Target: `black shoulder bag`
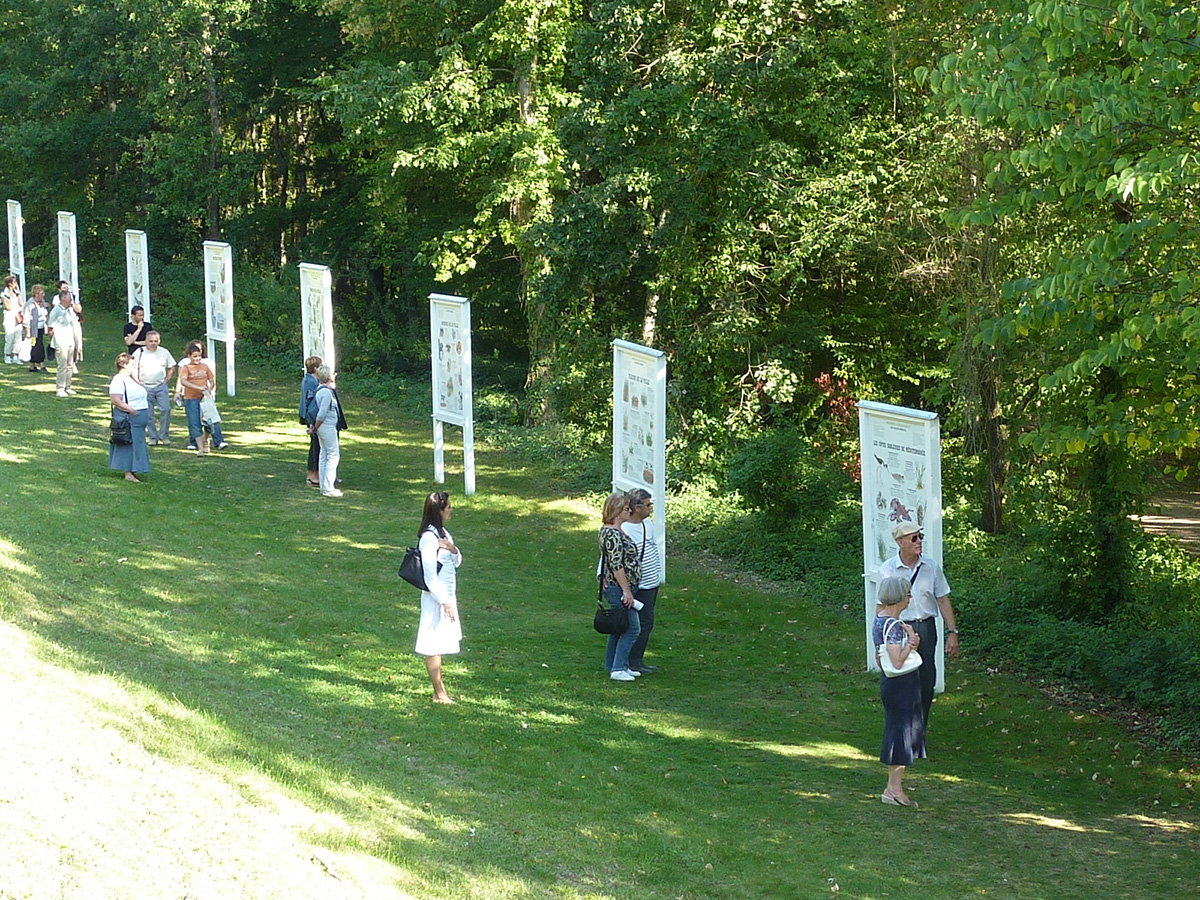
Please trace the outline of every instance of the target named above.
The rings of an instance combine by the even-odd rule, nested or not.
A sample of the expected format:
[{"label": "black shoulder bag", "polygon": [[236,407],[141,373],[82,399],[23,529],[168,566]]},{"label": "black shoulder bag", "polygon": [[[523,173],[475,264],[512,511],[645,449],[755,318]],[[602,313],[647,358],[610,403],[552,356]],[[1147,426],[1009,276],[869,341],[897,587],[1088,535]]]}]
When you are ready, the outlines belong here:
[{"label": "black shoulder bag", "polygon": [[[424,578],[424,571],[419,549],[411,546],[406,548],[404,558],[398,572],[399,577],[420,590],[425,591],[430,590]],[[441,571],[443,564],[439,561],[437,565],[437,572]]]},{"label": "black shoulder bag", "polygon": [[[132,427],[127,413],[122,413],[119,417],[114,406],[110,421],[110,443],[114,445],[129,445],[133,444],[132,435]],[[125,392],[125,398],[127,403],[127,386]]]},{"label": "black shoulder bag", "polygon": [[613,607],[605,603],[602,590],[598,579],[598,589],[596,610],[593,621],[594,629],[601,634],[612,635],[623,634],[628,628],[628,611],[623,603]]}]

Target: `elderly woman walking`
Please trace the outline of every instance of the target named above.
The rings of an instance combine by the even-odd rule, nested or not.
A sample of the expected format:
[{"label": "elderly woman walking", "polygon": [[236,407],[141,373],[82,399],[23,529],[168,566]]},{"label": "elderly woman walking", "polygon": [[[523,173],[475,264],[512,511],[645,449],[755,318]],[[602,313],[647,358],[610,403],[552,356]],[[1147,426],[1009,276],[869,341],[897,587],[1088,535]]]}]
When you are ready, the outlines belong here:
[{"label": "elderly woman walking", "polygon": [[130,427],[129,444],[110,442],[109,453],[109,468],[124,472],[126,482],[142,483],[137,474],[147,474],[150,470],[150,462],[147,448],[146,431],[149,420],[149,403],[146,388],[133,376],[133,361],[129,353],[121,353],[115,358],[116,374],[109,384],[109,396],[113,408],[112,417],[114,422],[128,421]]},{"label": "elderly woman walking", "polygon": [[[903,788],[903,777],[907,766],[926,756],[926,728],[922,705],[920,672],[915,668],[905,674],[889,676],[885,669],[881,674],[880,691],[885,717],[881,760],[888,768],[887,785],[881,796],[883,804],[916,808],[917,804],[908,797]],[[900,575],[882,579],[878,588],[877,613],[872,629],[873,639],[879,653],[888,655],[893,667],[902,667],[913,652],[919,652],[920,640],[913,627],[899,618],[904,609],[909,605],[911,594],[908,580]]]},{"label": "elderly woman walking", "polygon": [[340,444],[338,432],[345,425],[336,391],[336,376],[327,365],[320,365],[315,372],[319,386],[315,394],[317,410],[313,424],[309,428],[310,434],[315,434],[319,440],[320,448],[318,471],[321,496],[335,498],[343,496],[343,492],[335,487],[338,466],[340,459]]}]

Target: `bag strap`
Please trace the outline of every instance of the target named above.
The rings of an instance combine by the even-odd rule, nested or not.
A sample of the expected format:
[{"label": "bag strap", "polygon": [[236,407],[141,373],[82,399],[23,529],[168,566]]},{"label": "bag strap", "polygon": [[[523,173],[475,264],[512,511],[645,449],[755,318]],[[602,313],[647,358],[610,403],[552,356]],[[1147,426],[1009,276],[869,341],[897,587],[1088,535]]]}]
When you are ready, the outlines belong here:
[{"label": "bag strap", "polygon": [[909,587],[911,589],[916,580],[923,565],[923,561],[919,562],[910,579]]}]

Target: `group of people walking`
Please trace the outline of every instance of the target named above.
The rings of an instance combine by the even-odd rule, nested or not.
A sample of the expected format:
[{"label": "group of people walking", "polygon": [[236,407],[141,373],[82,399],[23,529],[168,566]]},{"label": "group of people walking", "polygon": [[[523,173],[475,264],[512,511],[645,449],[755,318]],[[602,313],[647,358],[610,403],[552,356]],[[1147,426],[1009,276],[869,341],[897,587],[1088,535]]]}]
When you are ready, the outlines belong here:
[{"label": "group of people walking", "polygon": [[123,338],[128,350],[115,357],[116,374],[109,384],[113,431],[109,452],[109,468],[124,472],[126,481],[137,482],[150,471],[149,446],[172,446],[170,435],[172,403],[184,410],[188,428],[188,449],[203,458],[212,449],[227,449],[215,400],[217,383],[215,363],[206,357],[204,346],[199,340],[187,344],[184,358],[179,361],[161,344],[161,335],[146,323],[143,306],[134,306],[130,314],[130,322],[125,326]]},{"label": "group of people walking", "polygon": [[73,396],[72,379],[78,372],[78,365],[83,359],[82,305],[66,281],[60,281],[53,302],[48,304],[43,284],[35,284],[28,299],[23,298],[21,287],[15,276],[9,275],[4,278],[4,287],[0,294],[3,310],[6,364],[28,364],[28,371],[47,373],[46,361],[56,362],[56,396],[61,399]]},{"label": "group of people walking", "polygon": [[[937,676],[938,617],[944,622],[947,655],[958,653],[958,630],[942,566],[923,553],[924,531],[918,524],[903,520],[891,530],[899,551],[881,565],[872,636],[881,670],[880,693],[885,716],[881,762],[888,767],[888,780],[881,797],[883,804],[917,808],[902,785],[906,767],[926,756],[926,735]],[[179,364],[161,344],[161,336],[148,326],[141,307],[134,307],[123,337],[129,351],[116,356],[116,373],[109,386],[114,429],[127,422],[130,441],[110,442],[109,465],[134,483],[150,470],[148,446],[170,445],[171,377],[175,377],[174,399],[186,412],[191,450],[203,457],[211,447],[226,448],[215,403],[216,369],[197,340],[188,344],[185,357]],[[603,506],[597,574],[601,595],[611,607],[625,606],[628,626],[622,633],[607,636],[603,665],[612,681],[630,682],[657,669],[645,661],[661,579],[661,559],[653,521],[653,500],[648,490],[610,493]],[[417,541],[425,580],[415,650],[424,659],[436,704],[453,703],[442,678],[442,656],[459,653],[462,637],[456,593],[456,573],[463,556],[447,528],[453,509],[447,491],[427,494]],[[60,283],[55,305],[48,311],[42,285],[34,285],[32,299],[23,303],[15,277],[7,276],[3,292],[6,363],[23,362],[22,337],[29,342],[29,371],[46,371],[45,360],[57,360],[57,397],[72,397],[71,380],[82,358],[81,307],[65,282]],[[298,413],[310,436],[306,481],[327,497],[341,497],[337,472],[340,455],[339,432],[346,427],[333,370],[314,355],[306,360]]]}]

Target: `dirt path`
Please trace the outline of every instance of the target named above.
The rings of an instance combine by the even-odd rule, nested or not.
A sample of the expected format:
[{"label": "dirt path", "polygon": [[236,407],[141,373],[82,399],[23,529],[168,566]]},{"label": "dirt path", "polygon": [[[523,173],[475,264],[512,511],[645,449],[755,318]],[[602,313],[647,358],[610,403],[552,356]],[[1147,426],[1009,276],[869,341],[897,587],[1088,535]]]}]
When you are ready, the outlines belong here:
[{"label": "dirt path", "polygon": [[1200,556],[1200,490],[1182,490],[1167,496],[1158,496],[1153,498],[1147,506],[1151,513],[1137,518],[1148,533],[1171,535],[1178,539],[1182,545],[1195,555]]}]

